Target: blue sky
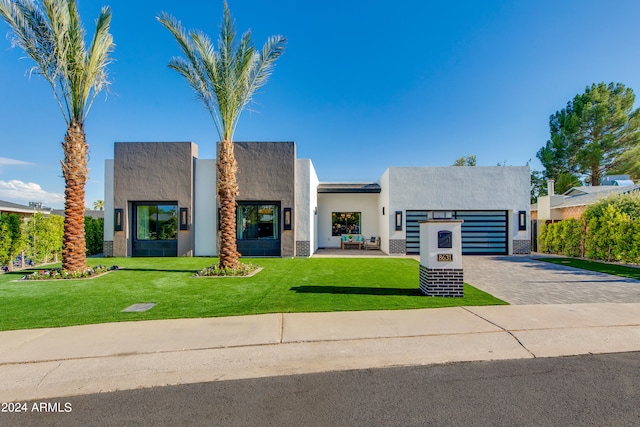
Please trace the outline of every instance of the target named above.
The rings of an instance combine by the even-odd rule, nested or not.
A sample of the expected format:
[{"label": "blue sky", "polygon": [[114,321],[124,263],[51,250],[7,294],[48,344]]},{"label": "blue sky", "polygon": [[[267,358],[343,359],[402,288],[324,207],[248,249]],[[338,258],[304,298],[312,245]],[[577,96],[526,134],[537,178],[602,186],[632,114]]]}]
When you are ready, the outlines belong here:
[{"label": "blue sky", "polygon": [[[640,46],[637,33],[640,4],[637,0],[465,1],[397,0],[393,2],[370,0],[307,2],[296,0],[229,0],[239,33],[251,28],[255,44],[260,47],[269,35],[283,34],[289,43],[268,84],[255,97],[255,104],[242,115],[234,140],[240,141],[296,141],[298,158],[311,158],[321,181],[376,181],[388,166],[447,166],[460,157],[475,154],[480,166],[532,164],[534,169],[542,168],[534,155],[549,137],[548,118],[593,82],[619,82],[640,92]],[[212,121],[180,76],[165,65],[179,51],[172,37],[154,18],[161,10],[174,14],[188,28],[198,28],[217,38],[223,0],[178,2],[174,1],[77,0],[89,36],[101,5],[110,4],[113,12],[112,32],[117,46],[109,69],[112,83],[109,95],[99,95],[85,125],[90,151],[90,179],[86,188],[88,205],[103,197],[104,159],[113,158],[114,141],[192,141],[199,145],[199,158],[214,158],[217,135]],[[52,207],[63,207],[64,184],[59,165],[65,123],[47,83],[37,76],[26,77],[32,63],[4,37],[9,28],[2,21],[0,33],[0,199],[24,204],[39,200]]]}]

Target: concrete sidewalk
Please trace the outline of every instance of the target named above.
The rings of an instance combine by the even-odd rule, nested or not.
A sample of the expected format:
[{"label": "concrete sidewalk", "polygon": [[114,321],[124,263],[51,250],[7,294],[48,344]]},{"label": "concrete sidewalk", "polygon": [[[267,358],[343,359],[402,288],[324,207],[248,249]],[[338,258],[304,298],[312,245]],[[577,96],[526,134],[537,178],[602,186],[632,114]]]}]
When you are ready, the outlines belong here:
[{"label": "concrete sidewalk", "polygon": [[53,398],[109,391],[166,385],[355,369],[470,361],[563,356],[593,353],[640,351],[640,303],[621,304],[533,305],[449,308],[401,311],[382,311],[276,314],[220,318],[168,320],[102,324],[61,328],[0,332],[0,402]]}]

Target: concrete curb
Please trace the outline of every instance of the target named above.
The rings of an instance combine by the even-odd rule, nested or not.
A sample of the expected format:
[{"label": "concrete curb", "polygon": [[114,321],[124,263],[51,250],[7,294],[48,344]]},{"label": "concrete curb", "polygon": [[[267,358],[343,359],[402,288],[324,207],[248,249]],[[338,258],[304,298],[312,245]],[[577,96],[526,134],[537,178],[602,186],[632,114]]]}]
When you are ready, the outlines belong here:
[{"label": "concrete curb", "polygon": [[640,351],[640,304],[596,304],[466,307],[421,310],[278,314],[204,319],[186,319],[103,324],[62,328],[0,332],[0,402],[51,398],[101,392],[176,384],[345,370],[472,361],[548,357],[629,351]]}]

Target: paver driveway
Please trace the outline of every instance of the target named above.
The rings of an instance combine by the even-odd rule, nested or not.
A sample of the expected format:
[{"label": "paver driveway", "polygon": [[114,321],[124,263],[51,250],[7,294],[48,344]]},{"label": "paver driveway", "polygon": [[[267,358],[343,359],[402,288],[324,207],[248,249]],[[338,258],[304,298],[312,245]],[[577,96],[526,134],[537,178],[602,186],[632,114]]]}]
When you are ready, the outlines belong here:
[{"label": "paver driveway", "polygon": [[463,256],[464,281],[512,304],[562,304],[585,303],[640,303],[640,281],[543,262],[527,256]]}]

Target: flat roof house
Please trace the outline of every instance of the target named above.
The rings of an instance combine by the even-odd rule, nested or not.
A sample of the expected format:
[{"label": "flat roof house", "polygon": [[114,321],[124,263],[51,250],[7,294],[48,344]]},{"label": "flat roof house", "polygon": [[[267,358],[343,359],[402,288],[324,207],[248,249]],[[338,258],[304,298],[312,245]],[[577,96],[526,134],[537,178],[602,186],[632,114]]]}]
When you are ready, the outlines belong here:
[{"label": "flat roof house", "polygon": [[[243,256],[309,257],[320,248],[340,248],[344,235],[362,235],[364,239],[379,238],[381,251],[391,255],[418,254],[420,249],[419,221],[431,218],[462,219],[463,254],[529,254],[531,247],[529,212],[530,171],[528,166],[464,167],[389,167],[376,182],[320,182],[311,161],[297,158],[295,142],[235,142],[235,152],[238,163],[237,229],[238,249]],[[114,149],[114,159],[105,161],[105,256],[217,256],[218,208],[216,198],[215,159],[198,159],[197,145],[191,142],[165,142],[133,143],[117,142]]]}]

